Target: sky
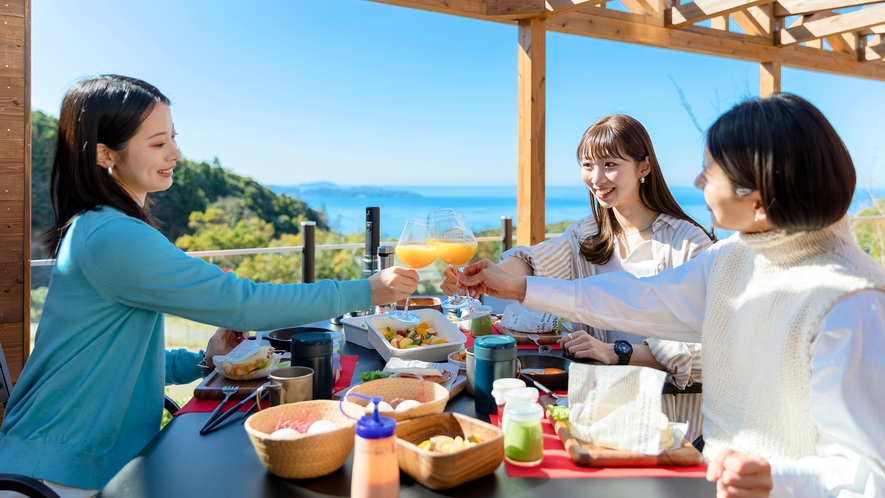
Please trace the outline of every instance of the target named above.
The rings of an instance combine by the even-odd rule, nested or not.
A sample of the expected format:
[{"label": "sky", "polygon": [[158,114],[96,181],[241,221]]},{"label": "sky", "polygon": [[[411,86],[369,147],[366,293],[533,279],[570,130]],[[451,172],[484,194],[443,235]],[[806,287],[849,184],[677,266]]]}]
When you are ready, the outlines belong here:
[{"label": "sky", "polygon": [[[517,61],[517,27],[357,0],[257,0],[249,3],[224,0],[32,0],[32,107],[56,116],[65,92],[77,79],[112,72],[140,78],[154,84],[172,100],[179,145],[186,158],[201,161],[218,157],[224,167],[267,184],[284,185],[329,181],[342,185],[516,185]],[[727,108],[758,93],[759,64],[553,33],[547,33],[547,77],[546,184],[565,186],[581,181],[574,151],[585,129],[603,115],[628,113],[646,125],[670,186],[690,186],[701,165],[703,138],[677,97],[677,84],[704,130]],[[854,157],[860,184],[885,187],[885,83],[785,68],[782,90],[796,93],[819,107],[834,125]]]}]

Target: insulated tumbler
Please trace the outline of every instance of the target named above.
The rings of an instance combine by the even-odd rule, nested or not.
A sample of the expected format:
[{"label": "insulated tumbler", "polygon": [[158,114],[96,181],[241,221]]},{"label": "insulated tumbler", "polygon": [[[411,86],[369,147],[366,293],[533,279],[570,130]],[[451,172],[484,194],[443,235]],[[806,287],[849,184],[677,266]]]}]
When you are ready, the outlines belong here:
[{"label": "insulated tumbler", "polygon": [[304,332],[293,336],[291,342],[291,366],[304,366],[314,369],[313,384],[313,399],[331,399],[333,384],[333,365],[332,361],[333,343],[331,336],[324,332]]},{"label": "insulated tumbler", "polygon": [[516,378],[518,374],[517,367],[517,351],[515,339],[511,336],[495,335],[490,335],[477,338],[474,344],[474,364],[475,408],[477,412],[489,414],[497,413],[497,403],[492,393],[494,380],[505,378]]}]

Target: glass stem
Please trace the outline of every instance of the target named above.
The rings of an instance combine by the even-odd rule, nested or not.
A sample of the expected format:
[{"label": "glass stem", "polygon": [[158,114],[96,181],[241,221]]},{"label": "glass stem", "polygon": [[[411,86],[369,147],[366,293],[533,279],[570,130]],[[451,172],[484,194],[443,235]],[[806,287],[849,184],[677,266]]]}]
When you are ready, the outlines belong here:
[{"label": "glass stem", "polygon": [[410,300],[410,296],[408,296],[404,307],[403,314],[406,315],[408,314]]},{"label": "glass stem", "polygon": [[[472,303],[472,299],[469,292],[469,288],[465,292],[467,297],[468,309],[468,316],[472,316],[473,310]],[[464,266],[459,266],[458,269],[459,274],[462,274],[464,271]]]}]

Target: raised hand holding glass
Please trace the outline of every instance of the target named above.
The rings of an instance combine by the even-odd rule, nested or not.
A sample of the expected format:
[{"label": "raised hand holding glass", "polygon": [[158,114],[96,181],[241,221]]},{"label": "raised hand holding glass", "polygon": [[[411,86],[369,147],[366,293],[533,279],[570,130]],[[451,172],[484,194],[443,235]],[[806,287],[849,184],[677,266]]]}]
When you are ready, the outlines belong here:
[{"label": "raised hand holding glass", "polygon": [[[425,220],[419,219],[408,219],[405,225],[395,248],[395,253],[398,259],[406,266],[413,269],[420,269],[432,264],[436,258],[436,247],[428,242],[428,227]],[[393,311],[389,316],[394,319],[407,324],[417,324],[421,322],[421,318],[416,314],[408,312],[410,298],[408,297],[403,311]]]}]

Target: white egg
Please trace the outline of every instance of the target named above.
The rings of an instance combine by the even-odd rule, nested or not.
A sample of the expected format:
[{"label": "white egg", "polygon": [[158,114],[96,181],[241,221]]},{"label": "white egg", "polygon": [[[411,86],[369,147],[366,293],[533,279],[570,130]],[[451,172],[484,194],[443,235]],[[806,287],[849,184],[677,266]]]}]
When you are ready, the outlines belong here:
[{"label": "white egg", "polygon": [[334,422],[326,420],[318,420],[311,424],[307,430],[307,434],[310,435],[326,433],[334,431],[339,429],[342,427],[340,425]]},{"label": "white egg", "polygon": [[421,403],[415,400],[405,400],[400,402],[395,411],[401,413],[417,407],[422,405]]},{"label": "white egg", "polygon": [[289,440],[298,439],[304,436],[295,429],[287,428],[282,428],[275,431],[268,436],[268,439],[281,440]]},{"label": "white egg", "polygon": [[[378,405],[378,409],[379,413],[382,412],[389,412],[394,411],[393,407],[388,403],[384,401],[380,401]],[[365,409],[365,413],[368,415],[373,415],[375,408],[375,404],[370,402]]]}]

